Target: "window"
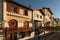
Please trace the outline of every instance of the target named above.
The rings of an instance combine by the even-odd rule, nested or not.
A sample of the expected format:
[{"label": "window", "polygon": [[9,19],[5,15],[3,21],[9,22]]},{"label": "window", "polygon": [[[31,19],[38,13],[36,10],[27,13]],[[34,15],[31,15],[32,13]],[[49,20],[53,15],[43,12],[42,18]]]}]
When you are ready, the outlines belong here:
[{"label": "window", "polygon": [[48,16],[50,16],[49,13]]},{"label": "window", "polygon": [[52,16],[50,14],[49,18],[52,19]]},{"label": "window", "polygon": [[10,12],[19,13],[19,7],[14,5],[10,3],[7,3],[7,11]]},{"label": "window", "polygon": [[42,16],[39,17],[42,19]]},{"label": "window", "polygon": [[39,15],[37,15],[37,18],[39,18]]},{"label": "window", "polygon": [[24,10],[24,15],[28,16],[28,11],[26,10]]},{"label": "window", "polygon": [[17,13],[17,7],[13,6],[11,6],[11,11]]},{"label": "window", "polygon": [[29,27],[29,22],[27,21],[25,21],[24,24],[25,27]]}]

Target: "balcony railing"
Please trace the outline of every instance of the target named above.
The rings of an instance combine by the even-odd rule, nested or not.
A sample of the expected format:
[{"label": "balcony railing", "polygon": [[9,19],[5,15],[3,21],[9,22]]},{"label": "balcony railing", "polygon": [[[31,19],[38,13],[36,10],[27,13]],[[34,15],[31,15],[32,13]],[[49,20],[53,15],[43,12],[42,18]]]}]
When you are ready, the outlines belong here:
[{"label": "balcony railing", "polygon": [[6,33],[12,33],[23,32],[32,31],[32,27],[23,27],[17,28],[13,27],[15,28],[8,27],[7,29],[6,27]]}]

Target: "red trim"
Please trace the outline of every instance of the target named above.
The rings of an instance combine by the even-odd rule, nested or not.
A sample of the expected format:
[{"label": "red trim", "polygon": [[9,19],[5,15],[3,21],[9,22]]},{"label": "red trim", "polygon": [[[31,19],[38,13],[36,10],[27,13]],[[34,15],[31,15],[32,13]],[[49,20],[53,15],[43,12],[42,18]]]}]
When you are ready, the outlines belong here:
[{"label": "red trim", "polygon": [[19,15],[19,7],[17,7],[17,12]]},{"label": "red trim", "polygon": [[13,19],[8,21],[9,22],[9,26],[12,27],[17,27],[17,23],[18,24],[16,20]]},{"label": "red trim", "polygon": [[33,11],[33,9],[23,5],[12,0],[13,1],[9,0],[6,0],[6,1],[15,5],[21,7],[25,8],[25,9]]},{"label": "red trim", "polygon": [[19,14],[19,7],[14,5],[15,4],[8,3],[7,1],[7,11],[10,12],[11,12],[11,6],[18,8],[16,9],[16,13]]},{"label": "red trim", "polygon": [[11,4],[9,3],[7,3],[7,11],[10,12],[11,12]]}]

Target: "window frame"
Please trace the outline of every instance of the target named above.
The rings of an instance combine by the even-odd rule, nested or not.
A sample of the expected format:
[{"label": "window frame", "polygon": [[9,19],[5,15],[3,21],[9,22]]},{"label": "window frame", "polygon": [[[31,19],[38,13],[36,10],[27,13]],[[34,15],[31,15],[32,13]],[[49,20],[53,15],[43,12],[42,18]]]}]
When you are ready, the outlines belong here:
[{"label": "window frame", "polygon": [[37,18],[39,18],[39,15],[37,13]]},{"label": "window frame", "polygon": [[42,19],[42,16],[40,16],[40,19]]},{"label": "window frame", "polygon": [[17,13],[17,7],[12,5],[11,6],[11,12]]},{"label": "window frame", "polygon": [[25,27],[29,27],[29,22],[27,21],[25,21],[24,24]]},{"label": "window frame", "polygon": [[28,16],[28,10],[24,10],[24,15],[27,16]]}]

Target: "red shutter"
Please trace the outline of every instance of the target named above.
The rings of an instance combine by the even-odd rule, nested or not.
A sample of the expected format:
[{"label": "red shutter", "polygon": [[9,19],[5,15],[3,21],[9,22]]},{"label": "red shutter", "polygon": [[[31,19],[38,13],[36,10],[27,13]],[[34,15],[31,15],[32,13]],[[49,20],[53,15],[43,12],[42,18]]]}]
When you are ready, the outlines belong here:
[{"label": "red shutter", "polygon": [[17,12],[19,15],[19,7],[17,7]]},{"label": "red shutter", "polygon": [[11,12],[11,4],[9,3],[7,3],[7,11],[10,12]]}]

